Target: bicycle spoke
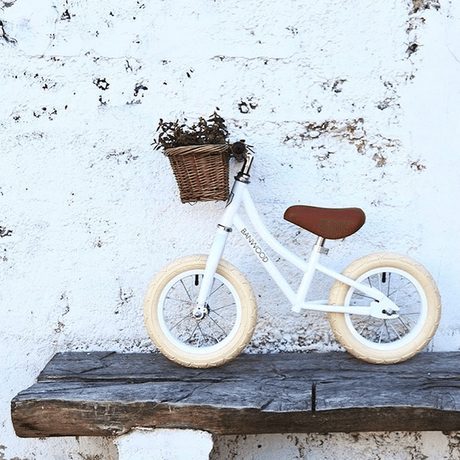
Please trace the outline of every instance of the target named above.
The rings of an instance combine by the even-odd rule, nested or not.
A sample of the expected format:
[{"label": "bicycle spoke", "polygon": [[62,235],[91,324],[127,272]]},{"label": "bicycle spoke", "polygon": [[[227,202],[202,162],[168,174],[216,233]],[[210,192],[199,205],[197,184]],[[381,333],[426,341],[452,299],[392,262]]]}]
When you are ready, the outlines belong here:
[{"label": "bicycle spoke", "polygon": [[[205,336],[200,325],[200,322],[197,322],[197,328],[199,331],[203,340],[205,339]],[[203,343],[202,341],[201,343]]]},{"label": "bicycle spoke", "polygon": [[224,286],[224,285],[222,282],[217,288],[210,293],[209,298],[212,296]]},{"label": "bicycle spoke", "polygon": [[[379,329],[379,331],[386,330],[387,336],[388,338],[389,336],[388,325],[386,324],[386,320],[383,320],[382,326]],[[378,336],[379,338],[379,342],[377,343],[381,343],[382,341],[382,335],[384,335],[380,333]]]},{"label": "bicycle spoke", "polygon": [[[416,324],[417,324],[417,320],[420,315],[418,313],[415,313],[411,314],[407,314],[401,315],[399,316],[399,320],[403,323],[408,330],[410,330],[409,325],[411,324],[409,323]],[[411,316],[417,316],[417,318],[415,319],[411,318]],[[403,318],[407,320],[407,323],[403,321]]]},{"label": "bicycle spoke", "polygon": [[227,332],[219,325],[221,324],[218,324],[216,320],[214,320],[210,315],[209,318],[226,336],[227,334]]},{"label": "bicycle spoke", "polygon": [[410,329],[409,328],[403,320],[401,316],[399,316],[398,319],[399,321],[402,325],[406,331],[406,332],[410,332]]},{"label": "bicycle spoke", "polygon": [[[185,340],[186,343],[190,343],[191,340],[194,335],[196,330],[197,330],[198,326],[198,322],[190,335],[189,335],[188,339]],[[180,334],[179,337],[180,337],[184,334]]]},{"label": "bicycle spoke", "polygon": [[231,303],[217,308],[213,308],[212,311],[215,312],[232,307],[236,306],[234,302]]},{"label": "bicycle spoke", "polygon": [[185,316],[172,326],[170,329],[173,330],[177,327],[187,319],[189,319],[189,315],[187,315]]},{"label": "bicycle spoke", "polygon": [[356,293],[353,295],[357,295],[356,296],[361,298],[362,299],[367,298],[365,299],[375,300],[374,298],[370,296],[363,293]]},{"label": "bicycle spoke", "polygon": [[418,312],[414,312],[410,313],[405,313],[402,315],[399,316],[405,316],[403,317],[410,316],[418,316],[421,314]]},{"label": "bicycle spoke", "polygon": [[395,333],[398,337],[400,340],[401,338],[401,336],[395,328],[391,322],[389,323],[391,324],[389,324]]},{"label": "bicycle spoke", "polygon": [[[382,335],[381,333],[379,334],[376,333],[376,338],[378,338],[378,343],[380,344],[382,340]],[[383,326],[383,324],[379,330],[380,331],[382,330]]]},{"label": "bicycle spoke", "polygon": [[165,300],[170,300],[174,302],[179,302],[183,304],[189,304],[190,302],[190,300],[186,300],[179,298],[175,298],[167,295]]},{"label": "bicycle spoke", "polygon": [[[400,293],[403,289],[412,284],[410,281],[406,281],[408,282],[403,286],[399,287],[398,289],[393,291],[392,293],[387,295],[387,297],[391,297],[392,296],[396,293]],[[408,295],[410,294],[406,294],[406,296]]]},{"label": "bicycle spoke", "polygon": [[[210,341],[213,343],[219,343],[220,335],[216,335],[210,327],[206,328],[210,331],[207,333],[206,334],[200,326],[200,330],[202,331],[203,337],[205,343],[209,343]],[[225,335],[225,332],[222,328],[222,330],[224,333]]]},{"label": "bicycle spoke", "polygon": [[184,281],[181,278],[180,282],[182,285],[190,301],[192,301],[192,298],[186,286],[185,285]]},{"label": "bicycle spoke", "polygon": [[[407,278],[391,271],[385,271],[380,273],[372,275],[361,281],[371,287],[376,287],[397,305],[401,309],[397,318],[380,319],[370,316],[365,318],[352,315],[349,316],[351,324],[358,336],[370,342],[384,346],[388,344],[402,340],[417,325],[419,320],[421,307],[419,299],[419,295],[413,283]],[[373,299],[362,292],[354,292],[350,300],[350,305],[361,302],[365,299]]]},{"label": "bicycle spoke", "polygon": [[[366,327],[367,326],[365,322],[364,323],[365,319],[363,322],[363,325],[360,331],[359,332],[360,335],[363,335],[361,334],[365,331],[364,330]],[[366,317],[369,319],[371,319],[371,316]]]},{"label": "bicycle spoke", "polygon": [[170,289],[166,295],[163,313],[165,324],[173,337],[178,341],[196,348],[209,347],[220,343],[227,337],[235,327],[237,315],[238,306],[233,293],[221,279],[214,278],[212,282],[211,291],[204,309],[199,318],[194,318],[194,309],[203,277],[201,274],[190,274],[178,280]]}]

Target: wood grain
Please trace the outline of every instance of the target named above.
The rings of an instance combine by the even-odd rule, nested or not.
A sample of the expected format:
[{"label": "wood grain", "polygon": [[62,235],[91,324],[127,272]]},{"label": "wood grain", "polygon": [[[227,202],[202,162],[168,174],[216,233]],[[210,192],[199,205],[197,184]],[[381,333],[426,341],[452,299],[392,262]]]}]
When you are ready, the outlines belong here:
[{"label": "wood grain", "polygon": [[172,363],[159,354],[124,354],[109,352],[69,352],[55,355],[38,377],[36,384],[18,394],[11,402],[12,421],[19,437],[74,436],[111,436],[125,433],[136,427],[181,428],[205,430],[217,434],[247,434],[296,432],[369,431],[460,430],[460,372],[458,368],[460,353],[422,353],[407,362],[389,366],[378,366],[361,362],[344,353],[242,355],[225,366],[206,370],[184,368]]}]

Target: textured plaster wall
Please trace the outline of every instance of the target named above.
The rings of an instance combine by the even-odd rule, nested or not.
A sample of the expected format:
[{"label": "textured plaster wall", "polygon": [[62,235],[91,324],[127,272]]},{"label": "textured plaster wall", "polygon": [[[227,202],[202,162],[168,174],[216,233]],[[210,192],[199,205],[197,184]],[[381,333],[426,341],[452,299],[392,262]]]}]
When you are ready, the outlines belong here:
[{"label": "textured plaster wall", "polygon": [[[8,414],[11,397],[31,384],[54,352],[72,350],[154,351],[143,325],[141,305],[149,281],[164,264],[180,256],[207,251],[223,203],[182,205],[167,160],[150,146],[158,119],[206,116],[219,107],[235,140],[244,138],[256,148],[252,193],[270,230],[293,250],[305,255],[314,238],[280,220],[287,205],[300,203],[324,206],[360,206],[367,212],[367,225],[344,243],[330,243],[329,265],[341,270],[355,258],[374,251],[395,250],[416,257],[433,273],[443,295],[443,318],[430,350],[458,350],[460,343],[458,304],[460,263],[456,246],[460,232],[459,194],[460,10],[458,2],[421,0],[347,0],[269,2],[217,0],[177,1],[0,0],[0,342],[0,459],[117,459],[117,451],[111,439],[71,438],[39,440],[17,439]],[[437,433],[375,434],[220,438],[213,458],[269,458],[269,452],[280,452],[277,458],[370,458],[384,446],[382,458],[458,458],[458,435]],[[259,298],[260,320],[249,351],[323,351],[339,349],[322,315],[291,316],[285,302],[240,240],[231,237],[232,249],[224,255],[248,275]],[[311,297],[326,297],[330,281],[319,278]],[[282,269],[297,282],[299,275],[279,262]]]},{"label": "textured plaster wall", "polygon": [[400,460],[455,460],[460,458],[460,440],[455,433],[444,434],[439,432],[408,433],[394,432],[382,433],[355,433],[347,434],[341,433],[319,434],[285,434],[266,436],[249,436],[223,437],[215,442],[214,449],[210,456],[210,460],[274,460],[285,459],[332,460],[343,459],[366,460],[383,459]]}]

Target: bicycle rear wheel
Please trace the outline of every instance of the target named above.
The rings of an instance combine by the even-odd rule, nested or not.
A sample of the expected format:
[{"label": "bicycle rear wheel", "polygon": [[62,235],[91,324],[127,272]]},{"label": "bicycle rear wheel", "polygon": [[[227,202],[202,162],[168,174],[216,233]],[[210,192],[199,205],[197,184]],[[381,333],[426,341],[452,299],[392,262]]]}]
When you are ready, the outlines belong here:
[{"label": "bicycle rear wheel", "polygon": [[196,311],[197,300],[208,256],[194,255],[175,261],[160,271],[149,286],[144,304],[144,319],[146,328],[152,340],[160,351],[171,360],[188,367],[211,367],[221,365],[237,356],[247,345],[252,337],[256,321],[256,301],[250,285],[242,273],[223,259],[219,264],[213,282],[211,292],[205,305],[205,312],[199,315]]},{"label": "bicycle rear wheel", "polygon": [[[426,269],[411,258],[391,253],[380,253],[366,256],[354,262],[343,272],[345,276],[380,290],[400,308],[399,314],[393,318],[381,319],[369,316],[335,313],[328,313],[331,327],[339,343],[350,353],[361,360],[378,364],[390,364],[405,361],[424,349],[435,333],[439,323],[441,312],[441,300],[436,284]],[[331,290],[330,305],[368,305],[374,300],[343,283],[336,281]]]}]

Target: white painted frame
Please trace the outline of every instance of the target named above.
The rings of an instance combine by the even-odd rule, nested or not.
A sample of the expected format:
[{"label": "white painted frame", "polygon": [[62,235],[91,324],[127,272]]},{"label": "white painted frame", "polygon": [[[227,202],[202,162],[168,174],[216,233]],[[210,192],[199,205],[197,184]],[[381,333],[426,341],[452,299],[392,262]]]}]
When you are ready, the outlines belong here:
[{"label": "white painted frame", "polygon": [[[218,225],[218,230],[209,253],[208,260],[200,293],[198,299],[198,309],[204,308],[205,303],[211,289],[213,277],[224,251],[227,239],[230,232],[236,229],[247,242],[265,269],[284,294],[290,303],[292,311],[299,312],[303,309],[310,310],[370,316],[387,319],[389,315],[381,311],[394,311],[392,318],[396,318],[399,308],[379,290],[355,281],[337,272],[326,267],[319,262],[322,250],[323,239],[319,238],[313,249],[308,261],[300,258],[285,247],[270,233],[264,224],[249,193],[249,180],[241,180],[241,175],[235,182],[227,205]],[[329,305],[327,300],[305,301],[314,276],[317,271],[333,278],[354,288],[374,300],[366,306]],[[294,291],[255,237],[249,233],[244,222],[238,213],[242,203],[255,230],[264,242],[279,255],[303,272],[303,277],[298,289]]]}]

